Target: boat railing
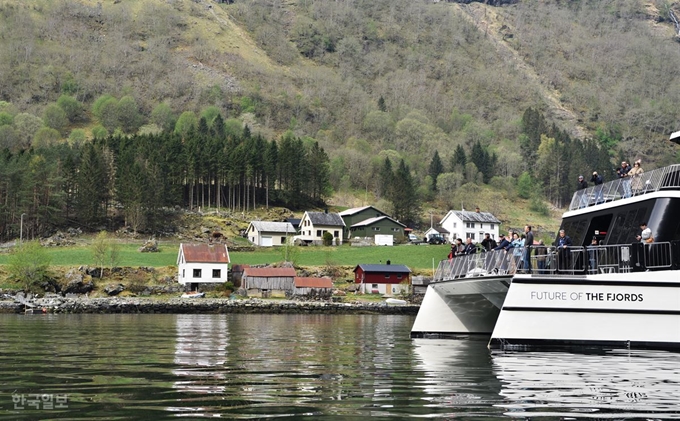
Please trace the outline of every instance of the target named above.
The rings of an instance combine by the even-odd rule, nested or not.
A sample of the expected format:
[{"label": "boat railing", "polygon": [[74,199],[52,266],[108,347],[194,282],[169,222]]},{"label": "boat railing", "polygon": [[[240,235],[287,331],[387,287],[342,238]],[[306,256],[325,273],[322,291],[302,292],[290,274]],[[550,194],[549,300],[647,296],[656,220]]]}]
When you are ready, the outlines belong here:
[{"label": "boat railing", "polygon": [[573,196],[568,210],[574,210],[609,202],[658,191],[662,189],[676,189],[680,188],[680,164],[676,164],[646,172],[637,176],[620,178],[599,185],[576,191]]},{"label": "boat railing", "polygon": [[[635,271],[675,269],[680,259],[680,242],[667,242],[641,243],[558,248],[540,246],[533,246],[531,257],[532,275],[575,275],[617,273],[626,273]],[[433,282],[493,275],[511,275],[524,272],[521,249],[511,249],[507,251],[501,250],[460,256],[441,261],[435,273]]]},{"label": "boat railing", "polygon": [[486,276],[492,274],[499,274],[503,275],[516,273],[521,256],[511,251],[499,250],[491,250],[493,251],[466,255],[460,255],[440,262],[434,276],[433,282],[462,278],[466,278],[480,276]]},{"label": "boat railing", "polygon": [[547,254],[543,255],[531,254],[533,274],[574,274],[625,273],[634,271],[672,269],[674,260],[674,253],[678,252],[671,242],[659,242],[657,243],[636,243],[620,245],[603,245],[583,247],[568,247],[564,249],[549,249]]}]

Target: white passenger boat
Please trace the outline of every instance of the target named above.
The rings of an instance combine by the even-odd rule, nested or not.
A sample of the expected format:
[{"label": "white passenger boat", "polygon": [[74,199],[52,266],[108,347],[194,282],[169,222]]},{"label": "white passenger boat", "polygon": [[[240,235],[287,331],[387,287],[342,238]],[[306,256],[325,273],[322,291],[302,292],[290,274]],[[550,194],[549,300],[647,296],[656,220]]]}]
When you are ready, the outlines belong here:
[{"label": "white passenger boat", "polygon": [[[517,260],[501,251],[460,257],[440,262],[433,281],[428,287],[411,332],[411,337],[441,337],[491,333],[490,347],[503,348],[562,346],[622,346],[639,348],[680,349],[680,163],[644,173],[642,177],[644,190],[628,197],[625,179],[578,191],[574,194],[569,210],[564,214],[561,225],[573,243],[566,254],[547,253],[545,270],[537,271],[537,256],[532,254],[533,273],[528,275],[517,274]],[[641,223],[647,221],[655,240],[652,244],[637,242],[635,237]],[[592,237],[597,237],[601,245],[589,247]],[[676,142],[680,140],[679,131],[670,138]]]}]

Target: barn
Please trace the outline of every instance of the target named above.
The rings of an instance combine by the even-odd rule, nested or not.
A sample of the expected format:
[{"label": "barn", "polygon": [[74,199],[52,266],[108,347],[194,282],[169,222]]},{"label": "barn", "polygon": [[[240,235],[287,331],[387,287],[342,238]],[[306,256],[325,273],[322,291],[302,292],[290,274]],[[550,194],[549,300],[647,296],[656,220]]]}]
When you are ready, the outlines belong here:
[{"label": "barn", "polygon": [[363,293],[380,294],[390,296],[396,295],[402,293],[408,293],[410,290],[410,278],[411,270],[404,265],[392,265],[388,260],[388,264],[359,264],[354,268],[355,282],[358,286],[358,290]]},{"label": "barn", "polygon": [[241,281],[241,286],[246,292],[247,296],[253,296],[270,297],[273,295],[285,296],[286,293],[290,293],[294,288],[294,280],[296,273],[294,268],[274,268],[270,267],[262,268],[247,267],[249,268],[244,268]]},{"label": "barn", "polygon": [[333,286],[331,278],[303,277],[294,277],[294,289],[291,295],[300,297],[301,296],[311,298],[329,299],[332,295]]}]

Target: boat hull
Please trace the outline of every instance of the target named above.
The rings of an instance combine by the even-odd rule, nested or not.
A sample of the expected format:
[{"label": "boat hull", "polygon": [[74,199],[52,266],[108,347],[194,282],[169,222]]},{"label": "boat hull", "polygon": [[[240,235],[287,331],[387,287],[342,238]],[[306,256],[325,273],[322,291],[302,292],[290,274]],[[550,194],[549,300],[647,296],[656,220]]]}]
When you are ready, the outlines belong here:
[{"label": "boat hull", "polygon": [[492,333],[510,284],[511,276],[487,276],[443,281],[437,282],[429,285],[411,331],[411,337],[453,337],[472,334],[483,334],[488,335]]},{"label": "boat hull", "polygon": [[491,336],[490,347],[505,349],[524,347],[571,346],[604,346],[664,349],[680,349],[680,281],[677,271],[643,272],[611,275],[607,274],[580,276],[535,277],[518,275],[513,279]]}]

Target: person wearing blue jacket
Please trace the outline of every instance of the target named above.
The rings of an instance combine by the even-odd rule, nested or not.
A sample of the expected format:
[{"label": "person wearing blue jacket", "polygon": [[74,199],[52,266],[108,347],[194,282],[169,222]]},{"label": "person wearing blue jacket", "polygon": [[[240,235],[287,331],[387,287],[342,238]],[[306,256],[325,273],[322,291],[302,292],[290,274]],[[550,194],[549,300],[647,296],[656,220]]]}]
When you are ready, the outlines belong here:
[{"label": "person wearing blue jacket", "polygon": [[560,230],[559,235],[556,241],[557,252],[558,262],[558,270],[562,271],[570,269],[570,255],[571,253],[569,249],[573,245],[570,237],[566,235],[564,230]]},{"label": "person wearing blue jacket", "polygon": [[507,250],[510,243],[503,234],[499,234],[499,240],[500,240],[497,246],[492,249],[493,250]]}]

